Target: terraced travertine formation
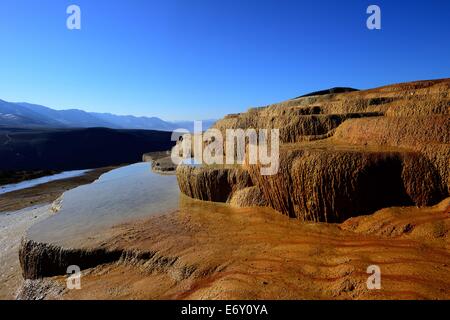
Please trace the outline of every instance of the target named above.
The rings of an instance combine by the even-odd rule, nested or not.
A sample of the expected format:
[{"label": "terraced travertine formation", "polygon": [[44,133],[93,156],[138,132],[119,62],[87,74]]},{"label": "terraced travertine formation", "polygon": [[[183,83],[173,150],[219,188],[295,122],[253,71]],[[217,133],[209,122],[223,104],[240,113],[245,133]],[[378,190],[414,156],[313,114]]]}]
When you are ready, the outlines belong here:
[{"label": "terraced travertine formation", "polygon": [[[251,178],[251,184],[230,178],[227,185],[215,183],[218,169],[206,166],[192,170],[183,165],[178,168],[177,174],[181,192],[197,199],[232,203],[233,193],[249,187],[259,188],[261,199],[250,198],[249,202],[239,201],[237,205],[244,206],[259,203],[266,204],[284,214],[301,220],[321,222],[341,222],[351,217],[372,213],[384,207],[409,205],[424,206],[434,205],[449,195],[450,179],[450,79],[422,81],[394,85],[368,90],[302,97],[277,104],[251,109],[244,113],[230,115],[216,123],[215,127],[225,134],[226,129],[247,128],[280,129],[280,170],[276,176],[262,176],[258,165],[244,166]],[[243,177],[242,169],[230,168],[221,168],[221,175],[235,176],[238,169]],[[226,190],[227,196],[221,199],[210,195]]]},{"label": "terraced travertine formation", "polygon": [[[178,166],[177,171],[178,186],[188,197],[170,191],[170,197],[177,205],[161,205],[161,215],[144,215],[142,220],[131,219],[130,208],[139,197],[133,199],[146,183],[141,173],[133,177],[120,174],[121,179],[111,179],[110,184],[124,186],[118,189],[104,187],[87,193],[65,218],[60,213],[28,233],[22,242],[19,254],[25,283],[19,295],[23,299],[409,299],[450,299],[450,270],[449,125],[449,79],[396,85],[366,91],[304,97],[225,118],[216,124],[216,128],[281,128],[280,172],[273,176],[260,176],[259,165],[229,166]],[[68,265],[79,265],[83,271],[82,290],[67,290],[65,273]],[[94,219],[101,206],[123,212],[124,222],[106,228],[101,222],[111,218]],[[367,286],[367,267],[378,265],[382,273],[382,290],[370,290]],[[162,185],[177,187],[172,176],[170,184],[158,179],[156,189],[148,189],[145,198],[164,192]],[[155,209],[157,202],[149,202],[131,211]],[[88,232],[77,229],[91,224],[100,226]],[[91,207],[82,209],[87,196],[91,200]],[[109,190],[107,202],[103,203],[101,194]],[[67,193],[63,209],[70,205]],[[228,202],[233,206],[210,202]],[[86,216],[78,213],[91,210]],[[321,222],[343,222],[330,224]]]},{"label": "terraced travertine formation", "polygon": [[[450,292],[449,240],[450,220],[450,198],[433,207],[422,208],[408,207],[383,209],[375,214],[351,219],[342,224],[308,223],[286,218],[269,208],[233,208],[227,205],[195,200],[182,196],[179,211],[117,226],[96,245],[71,249],[45,243],[24,242],[21,252],[24,275],[27,280],[19,296],[23,299],[448,299]],[[83,268],[80,290],[67,290],[65,268],[73,263]],[[367,289],[367,267],[375,264],[381,268],[381,290]]]}]

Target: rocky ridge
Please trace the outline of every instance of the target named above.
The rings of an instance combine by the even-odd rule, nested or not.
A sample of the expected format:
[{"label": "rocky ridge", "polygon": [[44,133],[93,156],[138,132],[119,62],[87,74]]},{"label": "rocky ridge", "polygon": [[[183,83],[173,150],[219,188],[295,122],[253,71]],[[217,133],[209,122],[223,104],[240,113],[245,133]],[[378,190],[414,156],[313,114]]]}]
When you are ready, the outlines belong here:
[{"label": "rocky ridge", "polygon": [[252,198],[247,201],[239,201],[239,206],[263,204],[271,207],[285,215],[306,221],[325,222],[342,222],[351,217],[372,213],[385,207],[413,205],[420,206],[431,206],[448,197],[450,188],[450,79],[442,79],[398,84],[367,90],[305,96],[273,105],[250,109],[244,113],[228,115],[213,126],[224,134],[227,129],[280,129],[280,169],[277,175],[269,176],[260,175],[260,165],[246,165],[242,168],[230,167],[219,168],[207,166],[191,168],[187,165],[179,166],[177,172],[180,189],[185,194],[196,199],[230,203],[234,193],[248,187],[252,187],[259,199]]}]

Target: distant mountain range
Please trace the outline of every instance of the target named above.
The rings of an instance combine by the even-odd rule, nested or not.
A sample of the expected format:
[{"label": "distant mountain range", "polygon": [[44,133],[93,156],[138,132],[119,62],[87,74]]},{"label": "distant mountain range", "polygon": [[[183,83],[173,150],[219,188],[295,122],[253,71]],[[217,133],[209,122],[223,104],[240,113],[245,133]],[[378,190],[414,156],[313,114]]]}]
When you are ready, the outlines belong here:
[{"label": "distant mountain range", "polygon": [[[29,128],[86,128],[101,127],[115,129],[137,129],[167,131],[172,131],[179,128],[183,128],[192,131],[193,129],[193,121],[188,121],[168,122],[156,117],[147,117],[123,116],[106,113],[102,113],[86,112],[82,110],[75,109],[65,110],[55,110],[44,106],[27,103],[14,103],[0,100],[0,127]],[[203,120],[203,129],[205,130],[212,126],[215,120]]]}]

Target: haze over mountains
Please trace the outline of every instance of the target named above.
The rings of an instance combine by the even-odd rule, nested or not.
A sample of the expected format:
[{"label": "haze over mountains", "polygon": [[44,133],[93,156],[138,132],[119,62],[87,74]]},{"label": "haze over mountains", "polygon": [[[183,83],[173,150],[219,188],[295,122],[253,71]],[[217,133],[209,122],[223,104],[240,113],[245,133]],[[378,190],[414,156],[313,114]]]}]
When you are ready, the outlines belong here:
[{"label": "haze over mountains", "polygon": [[[87,112],[79,109],[59,110],[55,110],[44,106],[27,103],[14,103],[0,100],[0,127],[31,128],[83,128],[102,127],[114,129],[137,129],[167,131],[172,131],[179,128],[184,128],[189,130],[193,130],[193,121],[188,121],[168,122],[156,117],[121,116],[108,113],[103,113]],[[203,120],[203,129],[209,128],[216,120]]]}]

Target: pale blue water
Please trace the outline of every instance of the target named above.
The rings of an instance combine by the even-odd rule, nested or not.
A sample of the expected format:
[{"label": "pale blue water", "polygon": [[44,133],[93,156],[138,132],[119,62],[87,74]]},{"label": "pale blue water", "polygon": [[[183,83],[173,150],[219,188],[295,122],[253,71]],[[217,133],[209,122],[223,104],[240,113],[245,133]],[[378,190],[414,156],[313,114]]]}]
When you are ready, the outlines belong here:
[{"label": "pale blue water", "polygon": [[53,175],[47,176],[25,181],[19,183],[11,184],[0,186],[0,195],[3,194],[36,186],[53,181],[76,177],[83,175],[92,170],[76,170],[74,171],[68,171]]},{"label": "pale blue water", "polygon": [[102,175],[98,180],[91,184],[78,187],[67,192],[63,195],[62,206],[61,210],[55,215],[33,226],[28,232],[29,238],[40,242],[48,242],[68,246],[80,245],[88,238],[94,238],[103,231],[118,224],[132,220],[144,218],[157,214],[161,214],[178,210],[180,193],[177,182],[176,176],[164,175],[159,175],[152,172],[150,163],[139,163],[116,169]]}]

